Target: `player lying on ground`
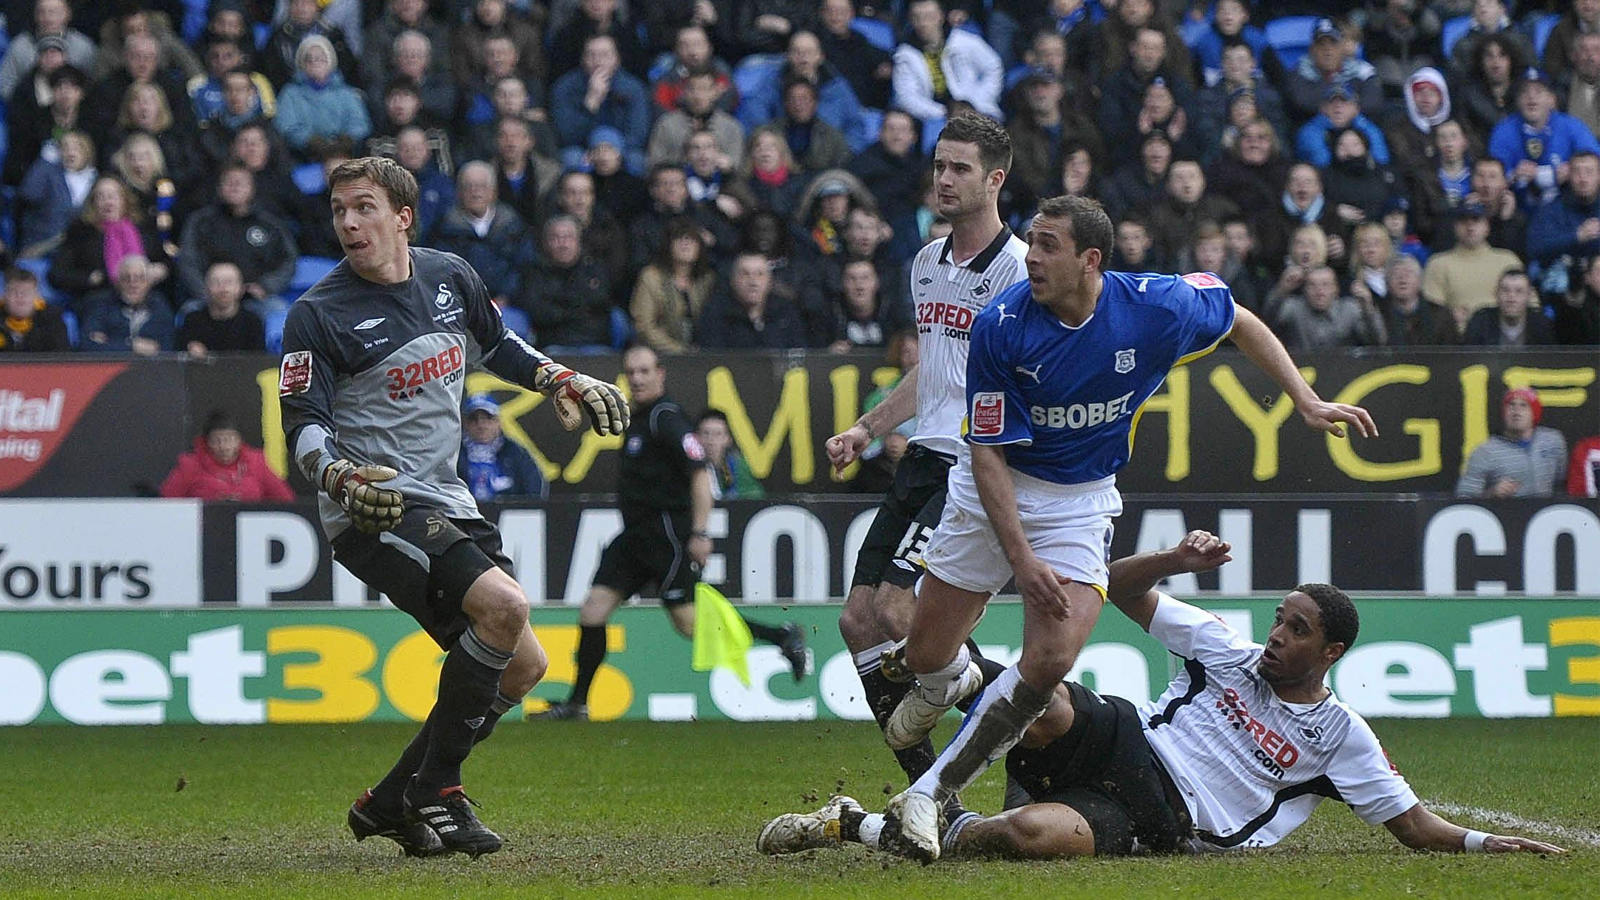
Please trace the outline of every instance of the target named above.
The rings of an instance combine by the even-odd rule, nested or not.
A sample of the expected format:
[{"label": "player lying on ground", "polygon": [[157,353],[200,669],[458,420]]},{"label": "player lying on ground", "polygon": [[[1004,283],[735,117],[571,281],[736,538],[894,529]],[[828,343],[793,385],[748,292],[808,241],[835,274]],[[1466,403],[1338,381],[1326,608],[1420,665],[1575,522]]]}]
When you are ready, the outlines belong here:
[{"label": "player lying on ground", "polygon": [[351,807],[346,821],[356,837],[389,836],[411,856],[460,851],[475,855],[499,850],[502,840],[477,819],[461,786],[461,767],[474,744],[488,737],[502,714],[516,707],[545,673],[548,661],[528,622],[528,605],[493,525],[486,522],[457,470],[463,386],[468,366],[481,366],[511,382],[551,395],[564,427],[577,428],[585,410],[596,433],[620,435],[629,422],[619,389],[551,361],[506,329],[481,279],[461,257],[411,245],[419,188],[412,175],[392,160],[371,157],[343,162],[329,174],[333,223],[346,258],[290,308],[285,326],[279,391],[288,446],[307,481],[321,489],[320,513],[337,561],[413,617],[447,653],[439,670],[437,700],[421,729],[386,776]]},{"label": "player lying on ground", "polygon": [[[1532,839],[1487,834],[1455,826],[1426,809],[1386,756],[1369,725],[1324,686],[1327,671],[1355,642],[1359,620],[1349,597],[1329,584],[1303,584],[1283,599],[1265,645],[1253,643],[1213,615],[1150,588],[1172,574],[1209,570],[1228,560],[1228,544],[1197,530],[1175,548],[1121,559],[1111,567],[1111,601],[1185,663],[1159,700],[1139,705],[1068,682],[1057,687],[1050,707],[1006,756],[1007,775],[1027,796],[998,816],[960,813],[941,830],[943,853],[1034,858],[1269,847],[1302,825],[1325,796],[1346,803],[1368,824],[1382,824],[1407,848],[1439,851],[1560,853],[1562,848]],[[767,823],[757,847],[767,853],[786,853],[852,841],[895,851],[894,819],[866,813],[849,797],[836,796],[817,813],[783,815]]]},{"label": "player lying on ground", "polygon": [[1235,304],[1225,282],[1207,273],[1173,276],[1102,271],[1112,244],[1112,225],[1098,203],[1078,196],[1043,200],[1031,224],[1027,281],[1006,290],[973,320],[967,375],[970,459],[959,461],[950,474],[947,504],[922,559],[926,568],[903,653],[920,686],[900,701],[884,732],[894,748],[921,739],[956,701],[977,691],[984,678],[963,646],[988,601],[1013,576],[1024,603],[1021,657],[976,701],[971,718],[927,771],[887,806],[909,851],[930,860],[939,853],[938,809],[1006,752],[1044,711],[1087,641],[1103,605],[1113,525],[1123,506],[1114,479],[1130,458],[1136,412],[1158,389],[1172,367],[1209,352],[1227,336],[1293,400],[1307,426],[1341,436],[1347,424],[1366,437],[1378,433],[1365,409],[1319,399],[1274,334],[1251,312]]}]

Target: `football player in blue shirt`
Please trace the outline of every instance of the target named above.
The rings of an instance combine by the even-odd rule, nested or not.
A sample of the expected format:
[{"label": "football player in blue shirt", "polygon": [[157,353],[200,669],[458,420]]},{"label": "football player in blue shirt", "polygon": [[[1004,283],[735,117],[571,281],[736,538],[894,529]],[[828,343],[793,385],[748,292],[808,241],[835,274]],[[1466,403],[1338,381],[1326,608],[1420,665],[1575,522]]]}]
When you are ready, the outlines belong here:
[{"label": "football player in blue shirt", "polygon": [[1043,201],[1032,224],[1027,280],[1004,291],[974,321],[967,374],[969,462],[952,469],[944,514],[924,554],[925,572],[904,653],[919,686],[900,703],[885,730],[891,747],[924,737],[951,706],[978,691],[984,679],[963,645],[989,599],[1013,575],[1025,605],[1022,655],[973,704],[955,737],[928,772],[888,804],[892,849],[927,862],[938,857],[940,807],[1007,751],[1043,712],[1087,641],[1105,599],[1113,519],[1122,512],[1114,474],[1128,462],[1136,413],[1175,366],[1208,353],[1226,336],[1281,386],[1309,427],[1343,437],[1347,424],[1364,436],[1376,436],[1377,428],[1364,408],[1322,401],[1302,377],[1284,347],[1259,318],[1234,303],[1226,284],[1210,273],[1175,276],[1102,271],[1113,241],[1112,224],[1097,202],[1065,196]]}]

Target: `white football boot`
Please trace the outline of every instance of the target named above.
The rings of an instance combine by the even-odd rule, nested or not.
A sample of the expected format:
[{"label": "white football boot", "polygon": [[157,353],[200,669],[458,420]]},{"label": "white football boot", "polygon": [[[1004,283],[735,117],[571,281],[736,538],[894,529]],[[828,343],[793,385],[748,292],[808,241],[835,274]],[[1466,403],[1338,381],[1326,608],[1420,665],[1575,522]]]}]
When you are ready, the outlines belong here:
[{"label": "white football boot", "polygon": [[983,688],[983,674],[976,662],[971,662],[958,678],[952,681],[944,697],[928,696],[928,691],[919,685],[905,695],[892,713],[884,729],[885,740],[892,749],[901,750],[915,746],[928,736],[943,716],[959,702],[978,693]]},{"label": "white football boot", "polygon": [[759,851],[769,855],[791,854],[811,849],[840,846],[842,842],[839,822],[841,814],[847,810],[862,810],[861,805],[855,799],[842,795],[834,795],[823,807],[812,813],[789,813],[781,815],[768,822],[758,836],[756,846]]}]

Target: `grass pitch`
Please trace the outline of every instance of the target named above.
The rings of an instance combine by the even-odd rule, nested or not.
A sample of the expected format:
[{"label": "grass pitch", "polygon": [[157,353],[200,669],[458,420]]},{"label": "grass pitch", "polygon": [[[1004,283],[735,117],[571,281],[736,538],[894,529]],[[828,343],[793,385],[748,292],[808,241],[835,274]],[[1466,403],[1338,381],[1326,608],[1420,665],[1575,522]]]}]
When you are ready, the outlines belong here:
[{"label": "grass pitch", "polygon": [[[0,897],[210,898],[507,898],[934,897],[1118,897],[1277,898],[1398,896],[1452,898],[1595,897],[1600,878],[1599,720],[1382,722],[1374,725],[1394,760],[1427,800],[1511,814],[1562,829],[1572,853],[1556,859],[1413,854],[1331,801],[1283,846],[1272,851],[1211,857],[1053,862],[948,861],[924,867],[854,847],[769,860],[752,849],[759,826],[778,812],[811,809],[837,787],[878,809],[900,777],[875,728],[863,723],[730,724],[506,723],[468,762],[469,789],[484,805],[480,815],[508,841],[502,853],[480,859],[404,860],[388,840],[354,843],[342,825],[347,804],[382,773],[412,732],[398,725],[111,728],[44,727],[0,730],[0,761],[8,788],[0,826]],[[965,796],[980,811],[997,809],[1001,782],[993,771]],[[1457,821],[1491,830],[1510,830],[1458,813]],[[1563,833],[1533,832],[1561,843]]]}]

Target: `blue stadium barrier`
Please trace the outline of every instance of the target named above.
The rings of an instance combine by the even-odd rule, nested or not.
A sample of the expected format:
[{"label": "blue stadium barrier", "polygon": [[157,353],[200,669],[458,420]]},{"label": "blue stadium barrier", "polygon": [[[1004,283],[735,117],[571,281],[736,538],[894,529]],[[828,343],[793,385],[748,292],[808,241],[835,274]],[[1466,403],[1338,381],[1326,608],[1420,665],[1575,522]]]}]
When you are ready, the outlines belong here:
[{"label": "blue stadium barrier", "polygon": [[1541,13],[1534,17],[1530,16],[1526,24],[1531,34],[1537,56],[1542,60],[1551,34],[1561,17],[1559,13]]},{"label": "blue stadium barrier", "polygon": [[893,26],[878,19],[863,17],[857,17],[851,23],[851,28],[859,34],[874,46],[892,54],[897,44]]},{"label": "blue stadium barrier", "polygon": [[1441,33],[1441,48],[1444,56],[1448,58],[1459,41],[1471,28],[1472,20],[1470,15],[1461,15],[1447,20],[1443,23]]},{"label": "blue stadium barrier", "polygon": [[1286,16],[1266,22],[1263,29],[1268,45],[1272,47],[1286,69],[1292,69],[1307,52],[1311,43],[1311,35],[1318,16]]},{"label": "blue stadium barrier", "polygon": [[308,195],[320,194],[327,186],[325,175],[322,164],[313,162],[295,166],[291,173],[292,180],[301,193]]}]

